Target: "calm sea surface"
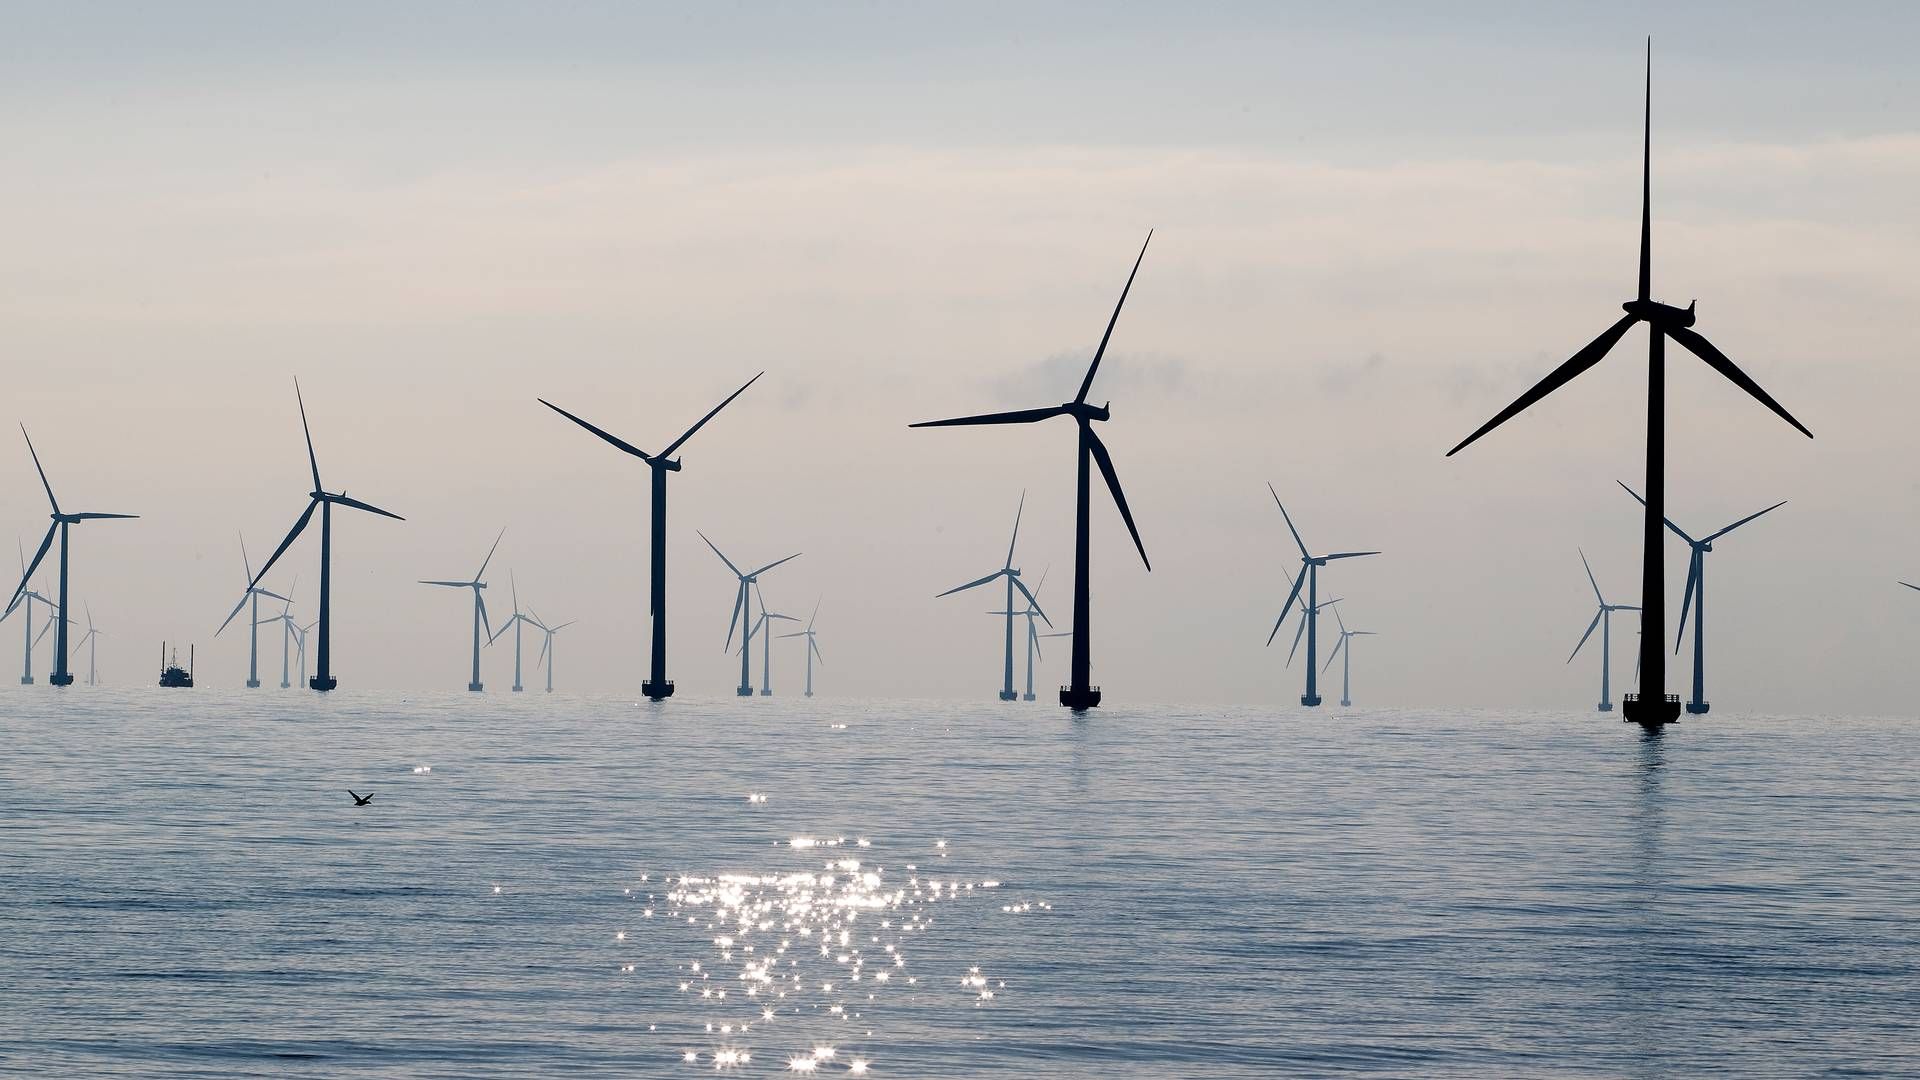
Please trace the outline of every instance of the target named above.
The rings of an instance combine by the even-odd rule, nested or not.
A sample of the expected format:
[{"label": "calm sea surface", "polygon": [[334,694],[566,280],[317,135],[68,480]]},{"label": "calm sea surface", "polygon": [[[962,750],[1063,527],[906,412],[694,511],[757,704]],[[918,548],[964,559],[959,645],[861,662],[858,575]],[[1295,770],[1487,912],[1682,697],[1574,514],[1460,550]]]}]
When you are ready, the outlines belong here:
[{"label": "calm sea surface", "polygon": [[802,1072],[908,1077],[1397,1075],[1788,1076],[1920,1073],[1920,732],[1907,722],[1841,718],[1691,719],[1660,740],[1593,714],[1110,707],[1079,721],[1052,705],[678,699],[664,706],[557,696],[6,688],[0,702],[0,1071],[66,1075],[694,1075]]}]

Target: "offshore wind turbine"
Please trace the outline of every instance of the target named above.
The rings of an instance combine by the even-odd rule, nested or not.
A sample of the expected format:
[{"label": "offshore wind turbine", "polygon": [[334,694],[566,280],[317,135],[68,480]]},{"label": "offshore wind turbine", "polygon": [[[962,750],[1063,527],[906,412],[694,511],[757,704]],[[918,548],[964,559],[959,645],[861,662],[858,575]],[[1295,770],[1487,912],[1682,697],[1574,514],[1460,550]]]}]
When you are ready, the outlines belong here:
[{"label": "offshore wind turbine", "polygon": [[554,639],[558,632],[574,624],[574,620],[550,628],[538,620],[537,611],[528,621],[543,631],[545,635],[537,666],[544,665],[546,670],[546,680],[545,691],[550,694],[553,690],[553,669]]},{"label": "offshore wind turbine", "polygon": [[[51,625],[51,615],[37,636],[33,629],[33,603],[37,601],[47,606],[51,612],[57,610],[57,606],[40,592],[29,589],[19,593],[0,616],[0,622],[11,615],[14,610],[24,605],[23,625],[23,674],[20,681],[22,685],[32,685],[34,681],[32,671],[32,648]],[[20,552],[20,559],[23,572],[25,566],[24,553]]]},{"label": "offshore wind turbine", "polygon": [[762,376],[762,371],[726,398],[662,451],[651,455],[544,399],[539,401],[624,452],[639,458],[651,468],[651,546],[650,611],[652,618],[652,635],[649,678],[642,685],[643,694],[652,700],[659,701],[673,694],[675,684],[666,676],[666,499],[668,474],[682,470],[682,463],[671,456],[704,425]]},{"label": "offshore wind turbine", "polygon": [[534,622],[519,610],[517,598],[517,583],[510,570],[510,587],[512,591],[514,610],[509,619],[503,623],[501,630],[493,633],[488,642],[489,646],[511,627],[514,631],[514,660],[515,658],[513,692],[522,692],[522,626]]},{"label": "offshore wind turbine", "polygon": [[[1684,640],[1688,614],[1691,607],[1694,621],[1694,645],[1692,695],[1685,708],[1689,714],[1706,714],[1710,704],[1704,699],[1704,555],[1712,551],[1714,541],[1741,526],[1786,504],[1782,501],[1741,519],[1702,539],[1696,540],[1682,530],[1668,518],[1663,518],[1666,527],[1689,545],[1690,553],[1688,577],[1683,593],[1683,605],[1675,647],[1676,655]],[[1644,504],[1639,495],[1622,483],[1622,488]]]},{"label": "offshore wind turbine", "polygon": [[1034,621],[1036,617],[1045,618],[1037,604],[1037,596],[1043,589],[1048,571],[1044,571],[1034,590],[1034,599],[1029,602],[1023,611],[1013,611],[1010,606],[1006,611],[994,611],[988,613],[997,616],[1024,616],[1026,620],[1026,688],[1021,700],[1032,701],[1036,699],[1033,688],[1034,671],[1036,655],[1039,651],[1038,640],[1041,636],[1052,637],[1071,636],[1071,631],[1039,635]]},{"label": "offshore wind turbine", "polygon": [[101,633],[95,626],[91,617],[90,603],[84,606],[87,619],[87,631],[76,643],[76,648],[83,646],[87,647],[89,654],[89,674],[87,682],[88,687],[97,685],[96,677],[97,665],[97,640]]},{"label": "offshore wind turbine", "polygon": [[[757,584],[758,576],[802,554],[796,553],[749,572],[744,573],[714,545],[712,541],[696,530],[698,534],[737,578],[736,601],[729,624],[727,641],[722,650],[729,649],[736,625],[742,630],[744,639],[752,613],[749,601],[749,589]],[[750,654],[744,640],[741,655],[741,680],[736,692],[739,697],[753,696],[750,676]]]},{"label": "offshore wind turbine", "polygon": [[1325,670],[1330,668],[1336,658],[1344,656],[1341,707],[1350,707],[1350,664],[1353,651],[1348,639],[1359,636],[1375,636],[1377,632],[1348,630],[1338,609],[1334,610],[1339,628],[1339,639],[1329,656]]},{"label": "offshore wind turbine", "polygon": [[1151,568],[1107,449],[1092,427],[1092,423],[1110,420],[1110,402],[1097,407],[1086,400],[1151,236],[1149,232],[1074,400],[1061,405],[917,423],[909,427],[967,426],[1030,423],[1061,416],[1072,416],[1078,428],[1074,608],[1070,685],[1060,688],[1060,704],[1078,712],[1100,705],[1101,689],[1091,684],[1090,633],[1090,462],[1097,464],[1148,572]]},{"label": "offshore wind turbine", "polygon": [[772,696],[770,669],[771,637],[766,634],[771,628],[771,620],[799,621],[795,617],[769,611],[765,605],[763,592],[756,583],[754,593],[761,607],[759,618],[743,639],[742,653],[749,648],[751,640],[756,634],[762,634],[763,674],[762,685],[760,691],[760,696]]},{"label": "offshore wind turbine", "polygon": [[484,626],[489,642],[492,636],[484,603],[484,591],[487,587],[484,577],[486,569],[504,533],[504,526],[472,580],[465,581],[423,580],[418,583],[434,586],[472,589],[473,594],[472,661],[469,691],[478,692],[484,690],[480,675],[480,653]]},{"label": "offshore wind turbine", "polygon": [[[778,636],[784,638],[803,637],[807,639],[806,662],[806,687],[804,697],[813,697],[813,660],[820,656],[814,626],[819,606],[819,600],[804,630]],[[820,657],[823,666],[824,658]]]},{"label": "offshore wind turbine", "polygon": [[[70,526],[83,521],[103,519],[133,519],[138,515],[88,512],[84,513],[66,513],[62,512],[23,424],[21,430],[50,503],[52,523],[34,558],[24,570],[21,581],[9,601],[9,609],[26,592],[29,579],[49,550],[57,534],[60,541],[59,579],[57,613],[60,617],[55,635],[55,647],[53,668],[48,681],[51,686],[69,686],[75,679],[68,669],[68,622],[64,617],[68,604],[70,537]],[[30,671],[22,683],[31,683]]]},{"label": "offshore wind turbine", "polygon": [[258,625],[278,624],[282,626],[282,679],[280,689],[290,688],[290,644],[304,633],[290,613],[291,601],[288,599],[281,614],[260,621]]},{"label": "offshore wind turbine", "polygon": [[1605,712],[1614,710],[1610,695],[1610,616],[1615,611],[1640,611],[1638,606],[1609,604],[1601,592],[1582,550],[1580,555],[1598,604],[1596,613],[1579,642],[1568,658],[1567,663],[1571,663],[1597,626],[1602,629],[1602,660],[1600,700],[1596,711]]},{"label": "offshore wind turbine", "polygon": [[[1024,506],[1024,490],[1016,514],[1006,560],[1002,568],[986,576],[936,595],[940,598],[971,589],[1004,578],[1006,582],[1005,645],[1003,673],[1003,686],[999,696],[1001,701],[1012,701],[1018,697],[1014,689],[1014,618],[1020,613],[1013,610],[1015,589],[1027,599],[1029,604],[1038,609],[1037,601],[1020,580],[1021,571],[1011,566]],[[1043,611],[1041,617],[1046,618]]]},{"label": "offshore wind turbine", "polygon": [[1646,404],[1645,511],[1642,524],[1643,560],[1641,662],[1638,693],[1624,697],[1624,720],[1654,728],[1677,720],[1680,704],[1677,696],[1665,694],[1664,595],[1661,532],[1664,516],[1665,412],[1665,341],[1671,338],[1811,439],[1812,433],[1707,339],[1692,329],[1696,319],[1694,302],[1683,309],[1650,299],[1650,45],[1649,38],[1643,154],[1643,191],[1637,296],[1621,305],[1626,314],[1573,356],[1450,451],[1451,456],[1599,362],[1635,322],[1648,325],[1648,387]]},{"label": "offshore wind turbine", "polygon": [[332,675],[330,663],[330,641],[331,509],[336,504],[376,514],[396,520],[404,520],[400,516],[347,496],[344,492],[336,494],[325,491],[321,481],[300,389],[296,378],[296,394],[309,456],[313,485],[307,507],[274,553],[249,583],[249,588],[256,586],[308,524],[318,508],[321,518],[321,543],[317,656],[316,673],[307,684],[316,691],[330,691],[337,686],[337,679]]},{"label": "offshore wind turbine", "polygon": [[253,585],[253,575],[242,534],[240,541],[243,557],[243,567],[248,585],[240,600],[216,633],[216,637],[234,617],[238,615],[241,609],[251,603],[249,638],[249,674],[245,685],[249,688],[256,688],[260,685],[257,673],[258,645],[258,628],[261,624],[258,610],[260,597],[265,596],[291,603],[288,598]]},{"label": "offshore wind turbine", "polygon": [[[1307,640],[1306,681],[1305,691],[1300,700],[1302,705],[1312,707],[1320,706],[1322,699],[1318,693],[1316,675],[1317,619],[1319,610],[1336,601],[1318,602],[1317,597],[1317,570],[1333,560],[1374,555],[1379,551],[1340,552],[1317,556],[1310,554],[1270,482],[1269,489],[1300,551],[1303,570],[1293,582],[1290,592],[1267,643],[1269,647],[1305,584],[1307,591],[1301,627]],[[1298,648],[1300,636],[1297,632],[1294,648]]]}]

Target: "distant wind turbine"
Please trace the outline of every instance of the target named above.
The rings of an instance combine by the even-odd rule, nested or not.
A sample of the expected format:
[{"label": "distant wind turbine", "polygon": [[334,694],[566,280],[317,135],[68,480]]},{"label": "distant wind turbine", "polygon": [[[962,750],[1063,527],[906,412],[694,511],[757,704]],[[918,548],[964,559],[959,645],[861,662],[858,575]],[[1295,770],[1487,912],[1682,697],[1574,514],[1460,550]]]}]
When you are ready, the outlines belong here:
[{"label": "distant wind turbine", "polygon": [[275,552],[249,583],[249,588],[256,586],[304,529],[318,508],[321,516],[321,542],[317,658],[317,671],[307,685],[318,691],[330,691],[338,686],[330,666],[330,643],[331,507],[337,504],[402,521],[400,516],[347,496],[344,492],[337,494],[324,491],[297,377],[295,384],[314,486],[309,495],[309,504]]},{"label": "distant wind turbine", "polygon": [[1108,452],[1091,423],[1110,420],[1110,403],[1096,407],[1086,401],[1109,340],[1153,233],[1149,232],[1074,401],[1054,406],[918,423],[909,427],[967,426],[1030,423],[1064,415],[1073,417],[1078,427],[1074,609],[1070,685],[1060,689],[1060,704],[1078,712],[1100,705],[1101,689],[1091,684],[1090,633],[1090,462],[1097,464],[1148,572],[1152,570]]},{"label": "distant wind turbine", "polygon": [[[70,525],[84,521],[102,519],[133,519],[138,515],[107,513],[63,513],[60,507],[23,424],[21,430],[50,503],[52,523],[35,556],[24,570],[21,581],[9,601],[9,609],[27,591],[28,581],[49,550],[57,533],[60,540],[59,582],[57,611],[61,617],[56,631],[53,669],[48,680],[51,686],[69,686],[75,679],[68,669],[68,621],[63,617],[68,608]],[[23,678],[23,684],[32,682],[30,678]]]},{"label": "distant wind turbine", "polygon": [[258,608],[260,596],[265,596],[290,603],[288,598],[253,585],[253,576],[243,536],[239,537],[242,550],[245,578],[249,583],[242,597],[216,632],[216,637],[234,617],[238,615],[241,609],[251,603],[249,638],[249,674],[245,685],[249,688],[256,688],[260,685],[257,673],[258,645],[258,628],[261,624]]},{"label": "distant wind turbine", "polygon": [[799,621],[795,617],[769,611],[765,605],[763,592],[756,582],[754,593],[761,607],[759,618],[743,639],[743,654],[749,647],[751,639],[757,634],[762,634],[763,676],[760,696],[772,696],[770,669],[771,637],[766,634],[771,628],[771,620]]},{"label": "distant wind turbine", "polygon": [[1358,636],[1375,636],[1376,632],[1360,630],[1356,631],[1347,629],[1339,611],[1336,607],[1334,611],[1339,629],[1339,639],[1329,656],[1327,663],[1323,671],[1330,668],[1335,659],[1344,656],[1341,707],[1350,707],[1350,668],[1353,649],[1348,640]]},{"label": "distant wind turbine", "polygon": [[1678,697],[1665,694],[1664,595],[1661,531],[1664,518],[1665,396],[1665,340],[1671,338],[1811,439],[1811,432],[1717,348],[1694,330],[1695,308],[1691,302],[1684,310],[1650,298],[1650,43],[1649,38],[1643,155],[1643,200],[1637,297],[1621,305],[1626,314],[1580,351],[1451,450],[1451,456],[1599,362],[1635,322],[1647,323],[1649,343],[1643,538],[1642,633],[1639,650],[1641,661],[1638,693],[1625,696],[1623,719],[1652,727],[1676,721],[1680,707]]},{"label": "distant wind turbine", "polygon": [[[32,658],[33,647],[51,625],[51,614],[38,635],[34,633],[33,603],[37,601],[47,606],[50,612],[57,611],[57,606],[39,591],[23,590],[17,594],[0,617],[0,622],[10,616],[16,608],[24,607],[23,622],[23,674],[20,681],[23,686],[34,684]],[[23,550],[20,554],[20,564],[24,574],[25,564]]]},{"label": "distant wind turbine", "polygon": [[730,649],[734,631],[737,625],[743,633],[743,646],[741,650],[741,680],[736,692],[739,697],[753,696],[750,674],[750,653],[744,640],[753,616],[749,601],[750,589],[758,583],[758,576],[802,554],[797,553],[775,561],[750,572],[743,573],[712,541],[697,531],[699,535],[737,578],[736,601],[729,624],[727,641],[722,649]]},{"label": "distant wind turbine", "polygon": [[[1006,582],[1005,645],[1002,688],[999,695],[1001,701],[1014,701],[1018,696],[1014,689],[1014,619],[1019,613],[1014,610],[1014,593],[1016,588],[1037,611],[1037,602],[1020,579],[1021,571],[1011,566],[1024,506],[1024,490],[1016,514],[1006,560],[1002,568],[986,576],[938,594],[936,598],[952,595],[1004,578]],[[1042,611],[1041,618],[1047,619]]]},{"label": "distant wind turbine", "polygon": [[[1702,539],[1696,540],[1682,530],[1668,518],[1662,517],[1666,527],[1690,546],[1688,579],[1683,590],[1683,607],[1676,639],[1675,654],[1684,640],[1688,615],[1691,608],[1694,622],[1694,645],[1692,695],[1685,708],[1689,714],[1707,714],[1710,705],[1704,697],[1704,555],[1713,550],[1713,542],[1745,524],[1786,504],[1782,501],[1741,519]],[[1622,482],[1621,487],[1644,505],[1645,500]]]},{"label": "distant wind turbine", "polygon": [[522,692],[522,625],[533,623],[531,619],[519,610],[517,596],[517,583],[510,570],[510,586],[512,593],[514,609],[509,619],[503,623],[501,630],[493,633],[488,642],[489,646],[511,627],[514,632],[514,660],[515,658],[513,692]]},{"label": "distant wind turbine", "polygon": [[824,666],[824,658],[819,654],[814,626],[820,602],[816,601],[816,606],[808,621],[805,629],[791,633],[778,635],[783,638],[803,637],[807,639],[806,658],[806,687],[804,697],[813,697],[813,661],[818,656]]},{"label": "distant wind turbine", "polygon": [[484,627],[486,631],[485,636],[490,642],[492,635],[485,608],[483,591],[488,587],[484,579],[485,571],[504,533],[503,527],[473,580],[466,581],[424,580],[419,583],[442,587],[467,588],[472,590],[474,607],[473,615],[471,677],[468,687],[469,691],[478,692],[484,690],[480,676],[480,653]]},{"label": "distant wind turbine", "polygon": [[89,674],[87,682],[88,687],[97,685],[97,640],[101,633],[95,626],[91,616],[90,604],[83,605],[87,620],[87,631],[76,643],[76,647],[85,646],[89,652]]},{"label": "distant wind turbine", "polygon": [[1005,617],[1014,616],[1024,616],[1026,623],[1026,688],[1021,700],[1030,701],[1037,700],[1033,688],[1036,656],[1041,652],[1038,643],[1041,636],[1050,637],[1072,636],[1070,631],[1039,635],[1034,619],[1044,617],[1037,604],[1037,597],[1043,589],[1048,571],[1043,571],[1042,577],[1033,590],[1033,599],[1028,602],[1023,610],[1015,611],[1009,606],[1008,610],[988,612],[992,615]]},{"label": "distant wind turbine", "polygon": [[554,640],[558,632],[576,623],[571,621],[550,628],[540,621],[536,611],[528,621],[543,631],[545,635],[541,652],[537,661],[537,666],[544,665],[546,670],[546,680],[545,691],[550,694],[553,690],[553,670]]},{"label": "distant wind turbine", "polygon": [[710,420],[762,376],[764,371],[751,379],[709,412],[661,452],[651,455],[544,399],[541,403],[626,453],[642,459],[651,469],[651,553],[650,608],[652,623],[650,676],[642,685],[643,694],[656,702],[672,695],[675,686],[666,674],[666,513],[667,474],[682,470],[682,463],[671,456]]},{"label": "distant wind turbine", "polygon": [[[1341,552],[1317,556],[1310,554],[1270,482],[1269,489],[1300,551],[1303,570],[1294,581],[1290,592],[1267,643],[1271,644],[1299,595],[1303,584],[1307,589],[1302,627],[1307,640],[1306,677],[1305,692],[1300,699],[1303,706],[1313,707],[1320,705],[1322,700],[1317,691],[1316,674],[1317,616],[1320,609],[1333,601],[1322,604],[1317,599],[1317,570],[1333,560],[1375,555],[1379,551]],[[1297,633],[1295,643],[1296,650],[1300,639]]]},{"label": "distant wind turbine", "polygon": [[282,628],[282,679],[280,689],[287,689],[290,685],[290,647],[293,641],[303,637],[304,632],[290,613],[291,600],[287,600],[283,607],[282,613],[260,621],[257,625],[279,624]]},{"label": "distant wind turbine", "polygon": [[1580,554],[1596,598],[1598,608],[1592,621],[1566,662],[1571,663],[1597,626],[1602,629],[1602,662],[1600,700],[1596,710],[1602,712],[1612,711],[1613,705],[1610,695],[1610,616],[1615,611],[1639,611],[1638,606],[1609,604],[1602,594],[1582,550]]}]

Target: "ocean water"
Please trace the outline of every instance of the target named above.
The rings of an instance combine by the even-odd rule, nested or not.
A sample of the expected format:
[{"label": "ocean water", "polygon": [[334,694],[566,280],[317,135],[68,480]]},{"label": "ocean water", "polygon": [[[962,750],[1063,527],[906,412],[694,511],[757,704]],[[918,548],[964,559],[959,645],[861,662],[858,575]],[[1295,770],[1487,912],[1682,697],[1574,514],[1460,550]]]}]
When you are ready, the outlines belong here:
[{"label": "ocean water", "polygon": [[1098,1077],[1854,1075],[1920,1073],[1920,734],[1904,720],[1693,717],[1658,739],[1596,714],[1112,706],[1079,720],[1055,706],[732,698],[650,704],[569,696],[33,689],[0,691],[0,1071],[71,1076],[236,1076],[813,1075]]}]

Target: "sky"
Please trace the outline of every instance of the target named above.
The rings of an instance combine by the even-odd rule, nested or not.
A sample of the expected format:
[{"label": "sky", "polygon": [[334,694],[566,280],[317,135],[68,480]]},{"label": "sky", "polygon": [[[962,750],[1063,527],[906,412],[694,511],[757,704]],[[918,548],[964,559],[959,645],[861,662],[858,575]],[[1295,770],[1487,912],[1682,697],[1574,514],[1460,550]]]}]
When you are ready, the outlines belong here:
[{"label": "sky", "polygon": [[[1381,549],[1322,576],[1356,630],[1355,701],[1394,706],[1584,707],[1596,699],[1599,656],[1564,662],[1595,609],[1580,550],[1614,603],[1638,600],[1639,507],[1614,484],[1642,476],[1644,331],[1589,373],[1454,459],[1443,453],[1613,321],[1635,285],[1643,48],[1653,35],[1654,295],[1699,306],[1699,328],[1816,433],[1811,443],[1691,357],[1669,350],[1669,515],[1697,536],[1786,498],[1708,555],[1708,692],[1718,710],[1906,714],[1919,687],[1920,595],[1894,582],[1920,579],[1916,327],[1920,296],[1920,97],[1910,56],[1920,14],[1907,5],[1212,4],[0,5],[0,403],[29,428],[64,508],[141,514],[75,527],[72,590],[102,628],[103,677],[147,684],[160,640],[196,643],[204,684],[245,678],[245,626],[213,634],[244,588],[240,536],[258,564],[299,516],[309,485],[292,380],[301,378],[324,482],[407,517],[335,519],[335,668],[343,686],[457,690],[467,682],[469,601],[416,580],[469,576],[504,527],[487,597],[495,621],[521,603],[557,624],[559,689],[637,696],[646,653],[647,470],[537,404],[543,396],[652,451],[759,370],[767,375],[684,448],[669,511],[670,669],[683,694],[731,694],[738,663],[723,650],[735,584],[695,529],[742,563],[805,553],[764,580],[769,605],[804,618],[819,603],[820,693],[854,697],[988,697],[999,688],[998,590],[934,597],[1000,566],[1021,492],[1027,495],[1017,561],[1062,629],[1070,621],[1072,425],[908,431],[912,421],[1069,400],[1149,228],[1155,235],[1092,394],[1114,414],[1103,429],[1154,567],[1145,571],[1104,493],[1093,504],[1093,681],[1125,701],[1296,705],[1304,665],[1265,643],[1299,560],[1267,484],[1316,550]],[[0,515],[32,553],[48,512],[24,444],[0,438]],[[307,536],[265,581],[313,618],[318,536]],[[800,642],[779,641],[775,689],[799,690]],[[1616,622],[1615,693],[1632,673],[1630,618]],[[1065,641],[1049,641],[1036,685],[1065,682]],[[1668,542],[1671,641],[1686,551]],[[490,689],[512,680],[505,640],[483,659]],[[0,626],[0,658],[18,646],[19,615]]]}]

